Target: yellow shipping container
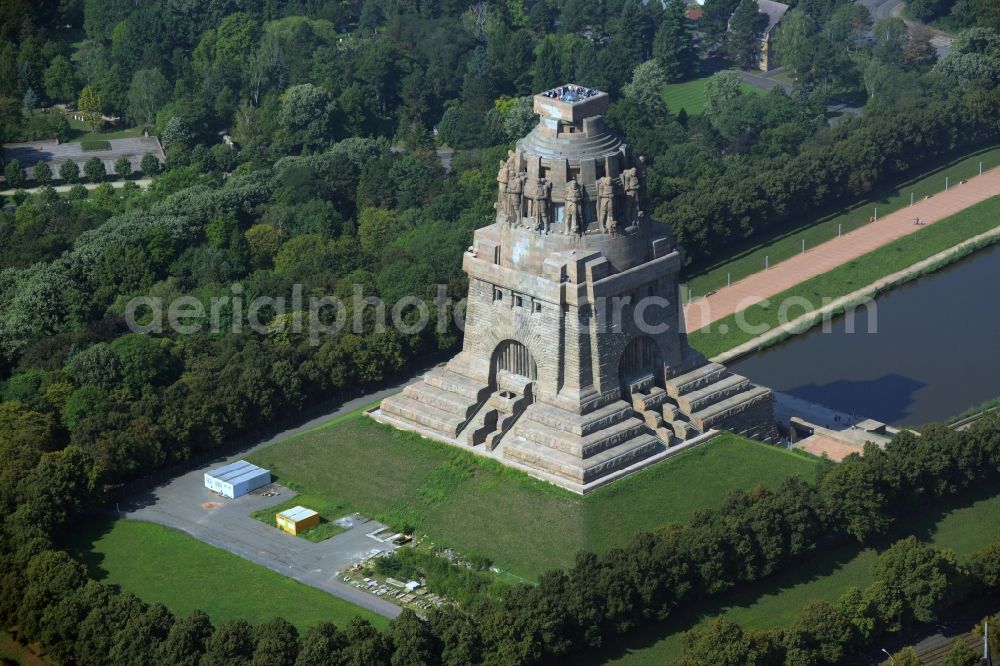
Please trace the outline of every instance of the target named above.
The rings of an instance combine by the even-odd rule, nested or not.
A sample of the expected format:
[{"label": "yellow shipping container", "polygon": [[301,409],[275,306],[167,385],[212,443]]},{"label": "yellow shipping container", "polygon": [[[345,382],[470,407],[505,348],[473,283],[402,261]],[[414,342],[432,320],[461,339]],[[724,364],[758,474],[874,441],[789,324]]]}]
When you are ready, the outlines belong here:
[{"label": "yellow shipping container", "polygon": [[296,535],[301,533],[319,524],[320,520],[320,516],[316,511],[300,506],[296,506],[276,514],[276,522],[278,527],[289,534]]}]

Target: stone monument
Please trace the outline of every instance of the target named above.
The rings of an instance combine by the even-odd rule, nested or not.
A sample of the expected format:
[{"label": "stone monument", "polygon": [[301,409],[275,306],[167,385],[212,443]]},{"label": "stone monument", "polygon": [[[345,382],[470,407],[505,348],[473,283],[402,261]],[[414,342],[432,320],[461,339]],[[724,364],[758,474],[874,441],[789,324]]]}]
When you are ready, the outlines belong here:
[{"label": "stone monument", "polygon": [[668,226],[650,218],[644,196],[644,166],[602,120],[609,96],[596,90],[568,84],[535,96],[533,105],[541,121],[499,165],[496,222],[478,230],[462,264],[470,279],[463,350],[445,365],[432,370],[398,394],[384,400],[371,415],[380,421],[486,455],[581,494],[705,439],[711,429],[726,429],[769,442],[776,435],[771,391],[706,360],[687,345],[677,291],[682,255]]}]

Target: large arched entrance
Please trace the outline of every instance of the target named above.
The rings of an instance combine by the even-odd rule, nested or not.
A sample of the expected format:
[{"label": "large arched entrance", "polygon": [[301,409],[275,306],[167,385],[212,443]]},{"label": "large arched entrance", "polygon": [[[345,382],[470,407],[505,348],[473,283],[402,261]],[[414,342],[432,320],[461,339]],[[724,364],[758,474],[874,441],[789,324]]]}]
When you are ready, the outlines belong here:
[{"label": "large arched entrance", "polygon": [[658,345],[653,339],[647,336],[642,336],[633,339],[627,344],[622,354],[619,366],[619,377],[624,390],[627,385],[629,379],[633,379],[645,374],[652,374],[656,380],[660,380],[662,376],[662,355]]},{"label": "large arched entrance", "polygon": [[526,378],[532,381],[537,380],[537,366],[528,348],[523,344],[513,340],[507,340],[500,343],[494,351],[491,360],[490,374],[491,382],[495,384],[499,371],[506,371]]}]

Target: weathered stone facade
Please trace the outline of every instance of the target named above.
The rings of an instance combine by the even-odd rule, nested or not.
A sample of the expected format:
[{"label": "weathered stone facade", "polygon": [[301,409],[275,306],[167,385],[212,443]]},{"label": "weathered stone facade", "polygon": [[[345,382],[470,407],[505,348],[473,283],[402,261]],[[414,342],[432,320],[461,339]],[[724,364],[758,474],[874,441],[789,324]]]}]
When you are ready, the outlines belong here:
[{"label": "weathered stone facade", "polygon": [[671,448],[713,429],[729,429],[767,440],[775,434],[770,391],[703,359],[686,345],[677,295],[677,277],[683,259],[668,226],[650,219],[643,191],[643,165],[605,125],[601,116],[609,103],[606,93],[567,85],[534,97],[540,123],[499,166],[496,223],[478,230],[463,263],[470,282],[463,350],[445,366],[434,369],[372,413],[380,420],[488,455],[579,492],[670,455]]}]

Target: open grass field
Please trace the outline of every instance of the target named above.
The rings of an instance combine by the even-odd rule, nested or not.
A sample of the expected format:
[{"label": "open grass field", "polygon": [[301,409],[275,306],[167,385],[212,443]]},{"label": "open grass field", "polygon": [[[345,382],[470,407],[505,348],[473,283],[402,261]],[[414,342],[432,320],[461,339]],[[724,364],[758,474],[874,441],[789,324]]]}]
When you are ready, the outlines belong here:
[{"label": "open grass field", "polygon": [[500,568],[522,578],[533,579],[549,568],[571,564],[575,552],[584,548],[599,551],[625,543],[638,532],[689,518],[697,509],[720,504],[728,490],[764,484],[775,485],[792,474],[811,479],[815,461],[784,450],[728,435],[582,497],[535,479],[473,454],[377,423],[358,412],[316,430],[289,439],[251,455],[250,460],[271,470],[279,482],[342,507],[342,513],[359,512],[397,528],[412,527],[438,544],[453,547],[468,556],[481,555],[492,559]]},{"label": "open grass field", "polygon": [[318,512],[320,516],[320,523],[297,536],[312,542],[320,542],[344,531],[342,527],[336,525],[333,521],[346,515],[341,504],[316,496],[301,493],[291,499],[269,508],[253,512],[250,516],[277,529],[275,514],[300,505]]},{"label": "open grass field", "polygon": [[714,617],[725,614],[745,627],[763,629],[788,624],[805,604],[815,598],[834,602],[851,586],[863,587],[871,583],[871,570],[880,551],[896,540],[911,534],[937,547],[952,549],[961,561],[1000,536],[1000,495],[993,488],[981,493],[953,499],[899,526],[875,548],[862,549],[851,544],[819,553],[811,560],[771,578],[727,596],[717,603],[694,609],[683,618],[637,632],[619,644],[592,656],[592,663],[610,662],[632,666],[672,663],[682,654],[682,632],[696,626],[704,626]]},{"label": "open grass field", "polygon": [[16,664],[20,666],[42,666],[54,663],[48,659],[37,654],[31,649],[16,642],[11,634],[4,632],[0,632],[0,663],[5,664],[9,663]]},{"label": "open grass field", "polygon": [[[706,104],[705,93],[705,86],[708,80],[709,76],[699,78],[677,83],[668,84],[663,87],[662,96],[667,107],[672,114],[677,114],[682,108],[690,115],[697,115],[702,113]],[[767,94],[762,90],[743,83],[743,92],[759,94]]]},{"label": "open grass field", "polygon": [[262,622],[278,616],[284,617],[301,631],[321,621],[331,621],[342,627],[351,618],[360,615],[380,627],[387,627],[387,619],[317,589],[305,585],[237,556],[160,525],[135,521],[121,520],[90,523],[81,529],[70,551],[86,565],[94,578],[133,593],[147,602],[161,602],[177,616],[183,616],[196,609],[204,610],[216,624],[231,618],[242,617],[252,622]]},{"label": "open grass field", "polygon": [[[688,341],[696,348],[710,358],[755,338],[755,334],[744,329],[768,330],[779,326],[778,304],[789,298],[803,298],[815,308],[822,306],[825,298],[833,299],[850,293],[956,245],[961,242],[992,229],[1000,223],[1000,197],[995,197],[964,210],[950,217],[890,243],[822,275],[815,277],[770,298],[767,304],[754,305],[742,312],[721,319],[706,327],[689,334]],[[737,314],[743,317],[749,326],[737,326]],[[795,316],[805,313],[796,308]]]},{"label": "open grass field", "polygon": [[1000,165],[1000,147],[994,147],[929,166],[899,182],[884,187],[865,200],[845,208],[822,211],[780,229],[766,230],[765,235],[752,239],[742,248],[736,248],[736,255],[725,262],[712,266],[693,275],[686,284],[694,298],[726,285],[729,275],[734,282],[764,269],[766,256],[771,266],[801,252],[803,240],[809,249],[837,236],[839,228],[845,234],[865,224],[877,209],[880,217],[910,205],[911,192],[916,200],[944,191],[946,177],[954,184],[978,175],[981,161],[984,171]]}]

